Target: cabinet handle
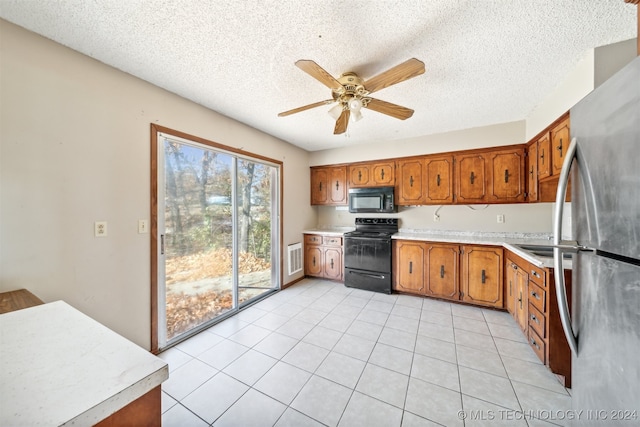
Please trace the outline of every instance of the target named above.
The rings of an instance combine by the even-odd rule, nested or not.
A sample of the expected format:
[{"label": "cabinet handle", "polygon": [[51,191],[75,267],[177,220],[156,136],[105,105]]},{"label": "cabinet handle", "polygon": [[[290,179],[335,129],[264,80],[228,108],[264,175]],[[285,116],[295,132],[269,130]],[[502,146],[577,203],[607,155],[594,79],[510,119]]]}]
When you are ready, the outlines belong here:
[{"label": "cabinet handle", "polygon": [[319,185],[319,190],[321,193],[322,189],[322,182],[320,182]]},{"label": "cabinet handle", "polygon": [[334,267],[334,262],[333,258],[331,258],[330,262],[330,266],[332,270]]},{"label": "cabinet handle", "polygon": [[440,174],[438,174],[437,176],[436,183],[437,181],[437,186],[440,186],[441,180]]},{"label": "cabinet handle", "polygon": [[511,263],[511,266],[514,270],[518,270],[518,266],[514,263]]},{"label": "cabinet handle", "polygon": [[536,277],[539,278],[541,278],[540,274],[538,274],[535,270],[531,270],[531,274]]},{"label": "cabinet handle", "polygon": [[512,294],[512,282],[510,279],[509,284],[509,296],[513,295]]},{"label": "cabinet handle", "polygon": [[411,188],[413,185],[414,181],[413,176],[410,176],[410,180],[409,180]]},{"label": "cabinet handle", "polygon": [[563,143],[563,141],[561,137],[560,139],[560,144],[556,147],[559,151],[560,153],[560,157],[562,157]]},{"label": "cabinet handle", "polygon": [[314,267],[315,265],[316,267],[316,260],[315,256],[314,255],[312,262]]},{"label": "cabinet handle", "polygon": [[532,166],[530,171],[530,175],[532,179],[533,178],[534,170],[533,166]]},{"label": "cabinet handle", "polygon": [[381,180],[384,180],[384,177],[385,173],[383,168],[381,171]]},{"label": "cabinet handle", "polygon": [[474,172],[472,171],[470,175],[470,183],[473,185],[474,184],[475,176]]},{"label": "cabinet handle", "polygon": [[532,345],[538,349],[539,350],[540,350],[540,346],[538,344],[535,340],[536,339],[531,338],[530,341],[531,345]]},{"label": "cabinet handle", "polygon": [[505,169],[504,174],[504,182],[507,183],[508,183],[510,174],[509,175],[509,170],[507,169]]},{"label": "cabinet handle", "polygon": [[485,284],[486,278],[486,273],[484,269],[481,272],[481,283],[484,284]]},{"label": "cabinet handle", "polygon": [[540,300],[541,299],[539,295],[534,291],[531,291],[531,296],[532,296],[538,300]]},{"label": "cabinet handle", "polygon": [[519,296],[518,301],[520,304],[520,309],[522,309],[523,308],[522,303],[522,292],[520,292]]},{"label": "cabinet handle", "polygon": [[358,172],[358,181],[361,181],[362,179],[362,174],[360,170]]},{"label": "cabinet handle", "polygon": [[541,161],[542,159],[542,164],[544,165],[545,154],[544,150],[542,150],[540,156]]},{"label": "cabinet handle", "polygon": [[412,274],[412,262],[410,262],[409,265],[409,274]]},{"label": "cabinet handle", "polygon": [[336,181],[336,191],[340,190],[339,189],[339,181]]},{"label": "cabinet handle", "polygon": [[540,325],[540,322],[538,318],[533,314],[530,315],[531,320],[535,321],[536,323]]},{"label": "cabinet handle", "polygon": [[443,278],[444,278],[445,271],[444,266],[445,265],[441,265],[440,272],[440,277]]}]

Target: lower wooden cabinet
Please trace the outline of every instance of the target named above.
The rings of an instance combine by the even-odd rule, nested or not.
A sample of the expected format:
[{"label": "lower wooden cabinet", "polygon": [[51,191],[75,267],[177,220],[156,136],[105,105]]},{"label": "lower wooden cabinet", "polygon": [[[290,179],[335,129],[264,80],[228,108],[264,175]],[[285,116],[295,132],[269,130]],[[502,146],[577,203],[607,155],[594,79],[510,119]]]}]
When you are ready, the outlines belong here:
[{"label": "lower wooden cabinet", "polygon": [[324,278],[339,281],[343,281],[343,261],[342,238],[338,237],[326,236],[314,234],[304,234],[304,255],[305,253],[304,265],[305,275]]},{"label": "lower wooden cabinet", "polygon": [[463,246],[461,255],[461,245],[405,240],[393,240],[394,278],[393,288],[397,291],[451,300],[468,302],[478,305],[502,308],[502,248],[487,246]]},{"label": "lower wooden cabinet", "polygon": [[502,247],[471,245],[462,246],[461,265],[462,301],[470,302],[474,304],[499,308],[503,308],[503,251]]},{"label": "lower wooden cabinet", "polygon": [[[565,387],[571,387],[571,352],[562,329],[557,303],[554,281],[553,270],[538,267],[508,251],[505,257],[505,282],[504,286],[505,306],[517,322],[531,347],[543,364],[547,365],[552,372],[556,374]],[[565,271],[565,281],[567,285],[567,297],[571,302],[571,271]]]}]

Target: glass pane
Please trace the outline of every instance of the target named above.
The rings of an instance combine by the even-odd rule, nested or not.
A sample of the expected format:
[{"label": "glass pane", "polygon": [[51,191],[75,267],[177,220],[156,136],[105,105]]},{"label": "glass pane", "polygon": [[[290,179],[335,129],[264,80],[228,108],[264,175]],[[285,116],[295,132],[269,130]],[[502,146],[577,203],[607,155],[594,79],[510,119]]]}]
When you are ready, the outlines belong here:
[{"label": "glass pane", "polygon": [[165,154],[165,246],[166,315],[167,341],[234,308],[233,283],[233,268],[232,185],[232,156],[172,141],[165,140],[164,146]]},{"label": "glass pane", "polygon": [[238,224],[237,234],[238,244],[238,299],[241,304],[274,288],[276,282],[272,278],[272,208],[274,197],[272,193],[272,180],[275,175],[273,167],[263,164],[244,159],[238,159],[237,168],[237,202]]}]

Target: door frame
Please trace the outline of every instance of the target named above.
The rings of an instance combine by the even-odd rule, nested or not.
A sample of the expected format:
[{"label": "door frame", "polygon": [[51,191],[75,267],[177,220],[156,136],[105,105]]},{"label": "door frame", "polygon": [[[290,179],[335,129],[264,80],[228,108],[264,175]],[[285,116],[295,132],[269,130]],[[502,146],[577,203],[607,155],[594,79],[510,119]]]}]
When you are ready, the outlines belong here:
[{"label": "door frame", "polygon": [[150,261],[150,294],[151,353],[156,354],[160,352],[158,332],[159,322],[158,291],[158,251],[159,247],[158,216],[158,133],[163,133],[183,139],[192,141],[212,148],[221,150],[247,158],[271,163],[279,167],[279,195],[277,203],[278,215],[277,214],[279,240],[277,250],[279,257],[277,289],[281,289],[283,284],[283,268],[284,260],[283,229],[284,170],[282,161],[221,144],[202,138],[152,123],[150,127]]}]

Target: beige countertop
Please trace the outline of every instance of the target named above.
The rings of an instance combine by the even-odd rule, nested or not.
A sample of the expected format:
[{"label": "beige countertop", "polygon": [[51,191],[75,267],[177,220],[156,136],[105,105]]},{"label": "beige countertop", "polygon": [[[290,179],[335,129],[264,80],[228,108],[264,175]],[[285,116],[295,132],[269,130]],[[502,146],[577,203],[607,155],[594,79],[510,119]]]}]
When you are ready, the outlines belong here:
[{"label": "beige countertop", "polygon": [[[458,231],[415,229],[401,229],[391,238],[402,240],[413,240],[444,243],[490,245],[501,246],[537,266],[543,268],[553,268],[553,258],[541,257],[521,249],[516,245],[534,245],[547,246],[552,244],[552,235],[548,233],[491,232]],[[341,237],[345,232],[353,231],[355,227],[327,227],[329,226],[303,230],[303,234],[315,234],[334,237]],[[564,269],[571,269],[572,263],[569,258],[563,261]]]},{"label": "beige countertop", "polygon": [[62,301],[57,301],[0,315],[0,397],[0,426],[29,426],[94,425],[155,388],[168,378],[168,366],[166,362],[126,339]]}]

